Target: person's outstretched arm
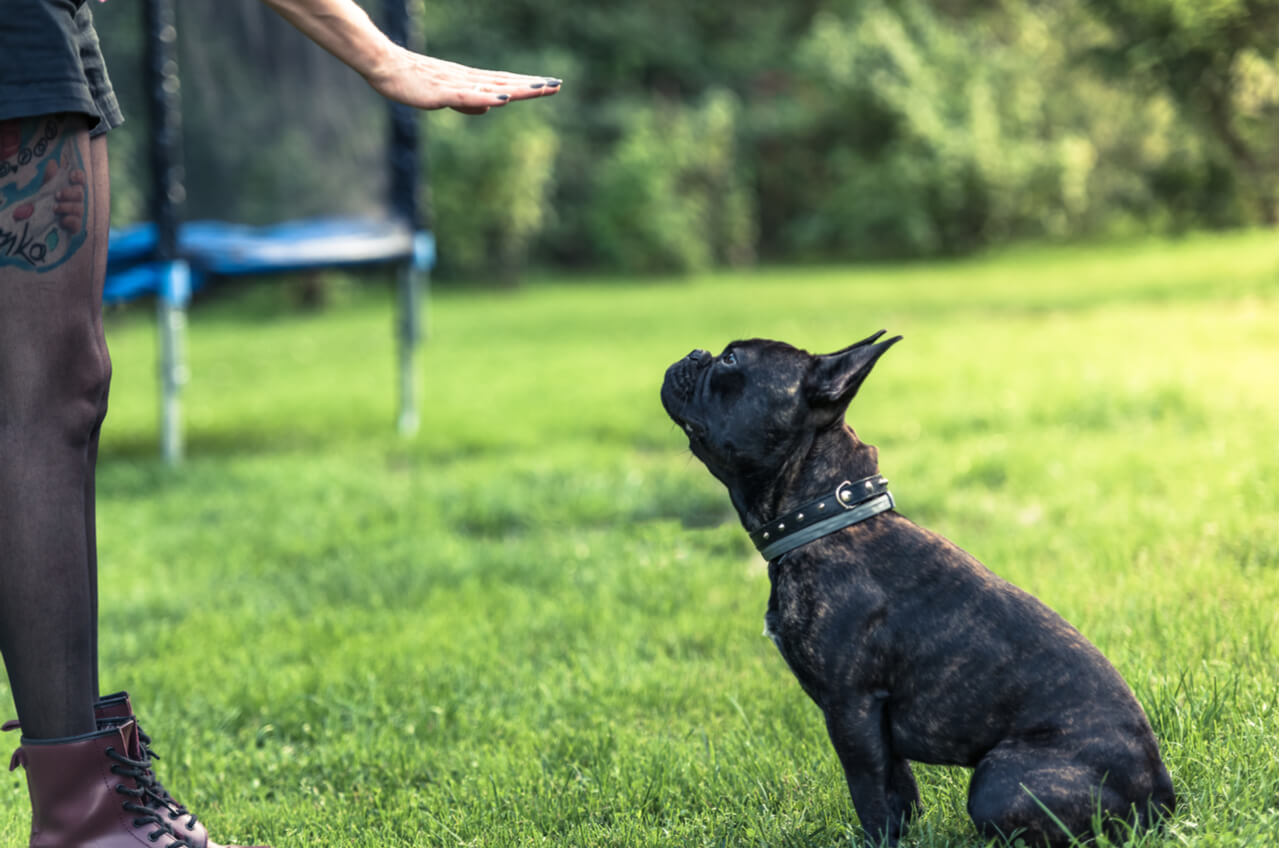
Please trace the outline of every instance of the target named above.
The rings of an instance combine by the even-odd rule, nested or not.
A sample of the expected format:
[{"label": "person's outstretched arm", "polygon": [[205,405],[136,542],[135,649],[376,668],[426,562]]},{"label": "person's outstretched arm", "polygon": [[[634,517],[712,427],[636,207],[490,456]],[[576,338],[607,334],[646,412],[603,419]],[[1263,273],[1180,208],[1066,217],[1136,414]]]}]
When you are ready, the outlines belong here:
[{"label": "person's outstretched arm", "polygon": [[477,69],[415,53],[395,44],[375,26],[366,13],[352,0],[262,0],[270,7],[311,39],[363,76],[376,91],[392,100],[422,109],[452,108],[470,114],[478,114],[513,101],[553,94],[559,89],[560,80],[539,76],[529,76]]}]

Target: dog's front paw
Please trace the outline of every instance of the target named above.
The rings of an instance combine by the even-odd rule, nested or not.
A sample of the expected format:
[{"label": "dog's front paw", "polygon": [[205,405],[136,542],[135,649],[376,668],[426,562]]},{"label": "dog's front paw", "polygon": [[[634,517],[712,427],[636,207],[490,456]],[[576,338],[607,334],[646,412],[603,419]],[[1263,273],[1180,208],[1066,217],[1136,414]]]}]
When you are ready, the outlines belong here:
[{"label": "dog's front paw", "polygon": [[919,791],[908,761],[902,759],[891,763],[886,799],[890,809],[890,817],[899,821],[900,827],[904,827],[916,818],[920,810],[921,800]]},{"label": "dog's front paw", "polygon": [[896,848],[904,830],[904,822],[893,823],[887,822],[880,828],[867,828],[864,824],[864,845],[868,848]]}]

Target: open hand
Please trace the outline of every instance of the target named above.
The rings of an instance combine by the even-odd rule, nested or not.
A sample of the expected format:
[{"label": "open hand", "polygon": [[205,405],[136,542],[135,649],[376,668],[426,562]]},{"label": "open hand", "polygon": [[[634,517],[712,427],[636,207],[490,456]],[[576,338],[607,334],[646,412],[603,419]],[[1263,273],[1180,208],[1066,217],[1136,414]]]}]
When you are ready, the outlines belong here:
[{"label": "open hand", "polygon": [[377,68],[365,76],[375,90],[391,100],[421,109],[451,108],[467,114],[482,114],[491,108],[503,106],[511,102],[555,94],[560,88],[561,80],[539,76],[531,76],[479,69],[415,53],[399,47]]}]

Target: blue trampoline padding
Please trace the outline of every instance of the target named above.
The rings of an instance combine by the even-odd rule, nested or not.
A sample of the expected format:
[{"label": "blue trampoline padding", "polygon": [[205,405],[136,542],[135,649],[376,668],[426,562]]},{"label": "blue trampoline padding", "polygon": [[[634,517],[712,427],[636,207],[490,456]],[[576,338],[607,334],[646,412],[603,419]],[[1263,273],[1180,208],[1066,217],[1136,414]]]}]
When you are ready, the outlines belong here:
[{"label": "blue trampoline padding", "polygon": [[[185,222],[179,230],[178,255],[191,266],[193,288],[199,288],[207,275],[239,275],[410,260],[421,270],[428,270],[434,265],[435,251],[431,233],[415,232],[400,221],[368,219],[308,219],[261,227],[206,221]],[[147,261],[153,258],[157,232],[154,224],[146,223],[112,231],[108,260],[108,276],[104,298],[109,301],[125,300],[146,293],[158,293],[162,288],[161,265]]]},{"label": "blue trampoline padding", "polygon": [[148,263],[110,273],[106,280],[103,297],[105,303],[112,303],[126,301],[146,295],[158,293],[162,287],[162,269],[158,264]]},{"label": "blue trampoline padding", "polygon": [[154,224],[144,223],[110,231],[108,259],[108,275],[150,259],[154,252],[156,241],[156,229]]}]

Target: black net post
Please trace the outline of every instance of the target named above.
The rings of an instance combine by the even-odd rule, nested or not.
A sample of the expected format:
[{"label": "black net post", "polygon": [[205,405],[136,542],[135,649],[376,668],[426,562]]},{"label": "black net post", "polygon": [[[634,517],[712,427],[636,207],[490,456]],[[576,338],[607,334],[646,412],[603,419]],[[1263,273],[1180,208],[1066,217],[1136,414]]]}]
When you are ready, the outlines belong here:
[{"label": "black net post", "polygon": [[164,459],[171,464],[178,463],[183,453],[179,394],[186,379],[184,341],[189,284],[189,270],[179,254],[178,235],[185,192],[182,167],[180,93],[177,58],[177,28],[173,0],[144,0],[142,8],[146,40],[144,76],[148,87],[149,153],[151,181],[150,216],[156,228],[155,260],[162,278],[158,307],[161,451]]},{"label": "black net post", "polygon": [[173,0],[144,0],[143,9],[146,32],[145,75],[148,85],[149,157],[152,182],[150,196],[150,215],[157,229],[156,260],[171,261],[177,257],[177,237],[181,205],[185,196],[182,171],[180,89],[177,61],[177,30]]},{"label": "black net post", "polygon": [[[388,158],[389,168],[389,202],[394,214],[414,235],[414,257],[399,268],[397,323],[400,407],[398,417],[398,429],[402,435],[413,435],[419,427],[418,383],[414,356],[424,335],[422,309],[428,283],[430,233],[423,231],[419,189],[420,177],[419,154],[421,113],[417,109],[391,102]],[[412,49],[424,49],[414,42],[409,0],[384,0],[384,29],[389,38],[398,45]]]},{"label": "black net post", "polygon": [[[420,227],[418,182],[419,172],[418,156],[420,111],[393,101],[390,106],[389,167],[390,165],[389,200],[394,213],[416,231]],[[388,37],[399,46],[412,48],[410,11],[407,0],[384,0],[385,31]]]}]

